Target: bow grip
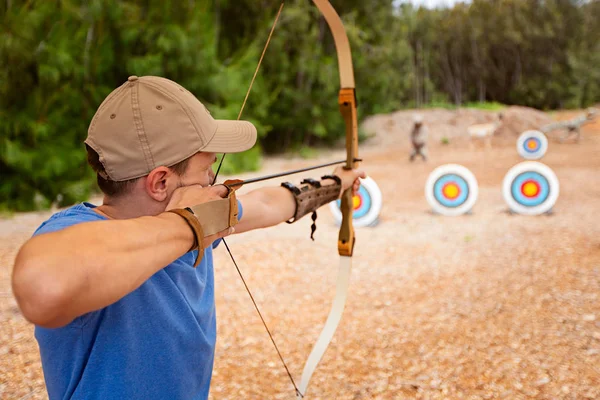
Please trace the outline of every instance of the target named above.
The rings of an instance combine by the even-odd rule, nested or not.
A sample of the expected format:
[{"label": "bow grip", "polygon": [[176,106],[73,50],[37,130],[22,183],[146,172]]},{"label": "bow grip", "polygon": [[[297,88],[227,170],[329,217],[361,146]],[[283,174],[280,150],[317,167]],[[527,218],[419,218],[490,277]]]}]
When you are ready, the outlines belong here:
[{"label": "bow grip", "polygon": [[343,256],[352,256],[355,242],[354,230],[352,225],[353,209],[353,192],[352,188],[349,188],[344,191],[341,200],[342,221],[338,239],[338,253]]}]

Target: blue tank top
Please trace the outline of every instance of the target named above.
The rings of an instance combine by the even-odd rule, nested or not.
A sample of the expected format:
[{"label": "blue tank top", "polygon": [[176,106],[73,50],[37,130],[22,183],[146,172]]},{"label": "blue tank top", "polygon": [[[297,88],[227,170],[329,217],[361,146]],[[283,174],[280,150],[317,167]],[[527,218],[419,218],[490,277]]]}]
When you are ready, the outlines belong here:
[{"label": "blue tank top", "polygon": [[[198,251],[189,252],[157,272],[137,289],[116,302],[100,310],[80,316],[64,327],[51,329],[35,326],[35,336],[39,345],[49,399],[207,399],[212,372],[216,339],[216,322],[212,249],[218,246],[216,241],[212,247],[205,250],[203,259],[196,269],[192,267]],[[55,214],[38,228],[34,235],[55,231],[83,222],[105,220],[106,218],[93,211],[94,204],[82,203]],[[240,219],[242,215],[242,205],[238,202]]]}]

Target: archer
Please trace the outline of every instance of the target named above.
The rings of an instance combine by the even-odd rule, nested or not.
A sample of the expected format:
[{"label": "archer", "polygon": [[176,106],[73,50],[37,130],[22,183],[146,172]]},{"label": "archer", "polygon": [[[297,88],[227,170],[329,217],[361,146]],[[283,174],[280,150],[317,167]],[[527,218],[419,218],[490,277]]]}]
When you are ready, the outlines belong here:
[{"label": "archer", "polygon": [[34,323],[49,399],[151,399],[203,399],[208,397],[215,351],[216,325],[212,251],[225,236],[294,221],[341,196],[344,190],[351,188],[356,192],[364,172],[339,168],[319,181],[307,180],[298,187],[287,183],[281,186],[261,188],[237,197],[233,186],[213,185],[216,154],[246,151],[256,143],[256,128],[248,121],[214,120],[202,102],[176,83],[165,78],[132,76],[103,101],[90,124],[86,144],[88,160],[97,175],[98,186],[104,194],[103,204],[98,206],[85,202],[52,215],[21,248],[15,261],[12,279],[13,290],[24,317]]}]

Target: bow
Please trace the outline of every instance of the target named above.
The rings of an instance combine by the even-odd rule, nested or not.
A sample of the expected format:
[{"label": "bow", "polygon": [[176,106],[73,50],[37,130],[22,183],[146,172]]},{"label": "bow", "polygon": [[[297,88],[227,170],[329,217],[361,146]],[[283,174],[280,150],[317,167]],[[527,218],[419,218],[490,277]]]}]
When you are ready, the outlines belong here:
[{"label": "bow", "polygon": [[[352,221],[353,207],[353,193],[351,187],[343,193],[341,202],[342,220],[338,238],[338,252],[340,256],[340,262],[334,299],[331,309],[321,333],[311,351],[304,367],[300,383],[297,392],[297,397],[302,398],[305,394],[312,375],[330,343],[340,321],[346,303],[352,264],[352,260],[355,238]],[[312,0],[324,17],[329,26],[334,39],[338,58],[338,64],[341,86],[338,97],[339,108],[346,125],[346,169],[353,169],[357,167],[358,145],[357,106],[356,100],[354,77],[350,46],[344,26],[339,16],[328,0]]]},{"label": "bow", "polygon": [[[296,384],[253,297],[237,264],[225,240],[223,242],[254,305],[272,342],[294,388],[298,399],[304,398],[310,380],[314,372],[330,343],[341,319],[347,298],[355,239],[352,221],[353,207],[353,191],[351,187],[343,193],[341,203],[342,221],[338,238],[338,252],[340,256],[340,262],[334,300],[325,324],[306,361],[299,386]],[[348,38],[343,24],[339,16],[328,0],[313,0],[328,24],[334,39],[337,53],[341,88],[338,97],[339,108],[345,123],[346,145],[346,152],[345,169],[355,169],[358,165],[358,138],[357,107],[352,59]],[[260,58],[238,117],[240,119],[249,94],[283,7],[283,2],[280,7]],[[215,175],[215,181],[223,161],[224,154]]]}]

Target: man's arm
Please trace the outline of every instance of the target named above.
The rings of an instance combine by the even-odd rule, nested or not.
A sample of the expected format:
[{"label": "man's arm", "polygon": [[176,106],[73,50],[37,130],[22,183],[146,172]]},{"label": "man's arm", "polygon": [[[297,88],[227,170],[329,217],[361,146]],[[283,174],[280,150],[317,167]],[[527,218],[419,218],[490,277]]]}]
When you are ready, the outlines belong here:
[{"label": "man's arm", "polygon": [[[257,189],[239,197],[244,210],[243,217],[235,227],[235,233],[240,233],[255,229],[259,229],[276,225],[289,220],[295,215],[296,205],[293,194],[286,188],[280,186],[278,187],[268,187]],[[358,177],[366,177],[365,173],[359,170],[351,170],[347,171],[339,167],[333,173],[340,177],[342,182],[342,187],[340,194],[347,188],[353,187],[354,191],[357,192],[360,184]],[[321,186],[335,185],[335,181],[331,179],[320,180]]]},{"label": "man's arm", "polygon": [[[13,291],[22,312],[28,320],[43,327],[54,328],[64,326],[77,317],[110,305],[137,288],[155,273],[190,250],[195,240],[193,231],[183,217],[166,211],[156,216],[146,216],[132,219],[86,222],[74,225],[55,232],[41,234],[30,239],[21,248],[16,258],[12,278]],[[226,231],[204,238],[203,246],[207,247],[215,240],[230,233]],[[187,201],[192,201],[194,190],[188,190]],[[166,208],[181,208],[175,202]],[[199,190],[222,191],[220,188]]]},{"label": "man's arm", "polygon": [[82,223],[54,232],[42,234],[31,238],[20,250],[15,261],[12,283],[15,296],[25,317],[35,324],[50,328],[62,326],[85,313],[102,308],[115,302],[138,287],[154,273],[182,255],[192,246],[194,239],[192,231],[184,219],[174,213],[164,213],[157,216],[122,220],[99,221]]},{"label": "man's arm", "polygon": [[290,191],[282,187],[266,187],[251,191],[247,194],[238,196],[239,200],[242,204],[243,212],[243,217],[235,227],[235,233],[240,233],[255,229],[270,227],[288,220],[293,217],[295,210],[295,201]]}]

